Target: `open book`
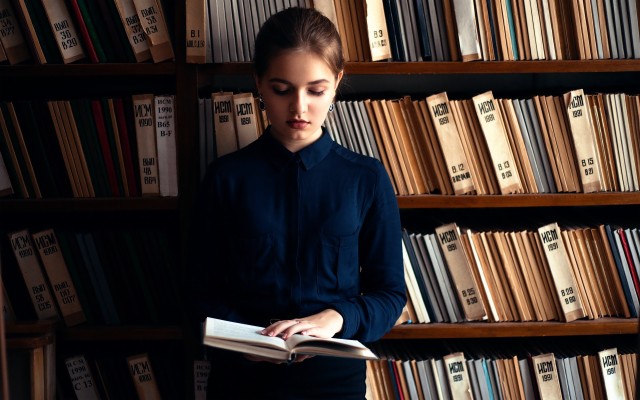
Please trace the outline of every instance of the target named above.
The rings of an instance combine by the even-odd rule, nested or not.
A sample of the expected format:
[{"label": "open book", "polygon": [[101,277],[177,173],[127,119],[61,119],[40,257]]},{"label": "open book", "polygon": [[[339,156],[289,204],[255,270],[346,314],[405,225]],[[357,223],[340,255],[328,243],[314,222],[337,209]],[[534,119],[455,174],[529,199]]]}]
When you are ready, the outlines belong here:
[{"label": "open book", "polygon": [[296,354],[315,355],[321,355],[350,358],[369,359],[374,359],[378,358],[373,352],[361,343],[355,340],[332,338],[321,338],[305,335],[294,335],[285,341],[279,337],[266,336],[260,333],[264,328],[256,326],[233,322],[208,317],[205,322],[205,331],[203,343],[209,346],[256,355],[279,360],[292,360]]}]

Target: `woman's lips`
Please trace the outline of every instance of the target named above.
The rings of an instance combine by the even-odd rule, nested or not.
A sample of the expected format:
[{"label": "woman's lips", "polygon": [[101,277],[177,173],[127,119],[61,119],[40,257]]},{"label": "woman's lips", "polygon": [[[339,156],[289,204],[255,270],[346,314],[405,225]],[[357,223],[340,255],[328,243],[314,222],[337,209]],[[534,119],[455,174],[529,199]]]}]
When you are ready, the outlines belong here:
[{"label": "woman's lips", "polygon": [[304,129],[309,123],[309,122],[302,120],[288,120],[287,123],[288,126],[293,129]]}]

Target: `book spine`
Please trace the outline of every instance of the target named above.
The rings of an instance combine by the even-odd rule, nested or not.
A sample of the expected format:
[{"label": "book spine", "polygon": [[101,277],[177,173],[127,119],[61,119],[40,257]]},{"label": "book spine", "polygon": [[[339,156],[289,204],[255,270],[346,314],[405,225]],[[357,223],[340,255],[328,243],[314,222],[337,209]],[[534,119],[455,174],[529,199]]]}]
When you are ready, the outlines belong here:
[{"label": "book spine", "polygon": [[238,147],[236,132],[233,113],[233,94],[230,92],[217,92],[211,94],[214,119],[214,128],[216,140],[217,157],[236,151]]},{"label": "book spine", "polygon": [[455,223],[440,226],[435,229],[436,236],[444,257],[453,281],[456,287],[456,293],[467,320],[481,320],[486,319],[487,315],[476,283],[469,263],[469,259],[462,245],[457,227]]},{"label": "book spine", "polygon": [[483,132],[492,159],[494,172],[498,180],[502,194],[523,193],[523,188],[519,173],[516,167],[516,163],[508,141],[503,120],[499,109],[491,91],[473,97],[473,102],[475,106],[475,110]]},{"label": "book spine", "polygon": [[145,34],[135,7],[133,0],[113,0],[115,3],[127,36],[129,42],[137,62],[143,62],[151,59],[151,53],[149,47],[149,43]]},{"label": "book spine", "polygon": [[10,0],[0,0],[0,43],[9,62],[12,65],[27,61],[31,58],[29,47],[22,32]]},{"label": "book spine", "polygon": [[178,196],[178,182],[177,159],[175,118],[175,96],[169,95],[158,95],[154,97],[155,109],[155,125],[158,165],[159,187],[161,196]]},{"label": "book spine", "polygon": [[194,360],[194,386],[195,400],[206,400],[207,395],[207,391],[208,379],[210,374],[211,368],[211,362],[204,360]]},{"label": "book spine", "polygon": [[463,352],[457,352],[451,354],[445,355],[443,359],[451,392],[452,398],[462,400],[466,399],[471,400],[473,399],[473,395],[470,378]]},{"label": "book spine", "polygon": [[157,400],[161,398],[159,389],[151,364],[148,354],[144,353],[128,357],[127,358],[127,362],[129,366],[130,374],[140,400]]},{"label": "book spine", "polygon": [[620,364],[620,356],[618,353],[617,348],[610,348],[598,352],[599,363],[607,398],[610,399],[626,399],[623,383],[623,370]]},{"label": "book spine", "polygon": [[193,63],[202,64],[206,62],[207,37],[206,32],[206,14],[207,2],[200,0],[186,0],[186,49],[186,63]]},{"label": "book spine", "polygon": [[463,149],[459,133],[452,114],[447,95],[444,91],[443,93],[430,96],[426,99],[431,117],[438,137],[447,166],[447,170],[453,186],[455,194],[463,194],[470,193],[476,190],[471,174],[469,163]]},{"label": "book spine", "polygon": [[147,37],[152,58],[155,63],[174,59],[174,53],[165,19],[157,0],[133,0],[141,25]]},{"label": "book spine", "polygon": [[81,45],[81,40],[79,36],[66,4],[61,0],[42,0],[47,16],[55,37],[59,49],[65,64],[70,63],[85,58],[85,55]]},{"label": "book spine", "polygon": [[461,0],[453,0],[453,9],[455,16],[460,53],[463,61],[471,61],[483,59],[477,30],[475,6],[473,1]]},{"label": "book spine", "polygon": [[572,272],[570,263],[567,252],[560,233],[560,229],[557,223],[552,223],[539,228],[538,232],[540,236],[545,255],[547,259],[557,293],[565,318],[567,322],[584,317],[585,315],[574,276]]},{"label": "book spine", "polygon": [[32,241],[38,251],[39,255],[52,288],[59,308],[67,326],[73,326],[86,321],[86,319],[79,300],[75,286],[71,278],[63,255],[59,247],[56,235],[52,228],[43,231],[32,233]]},{"label": "book spine", "polygon": [[257,139],[258,135],[258,131],[255,111],[253,94],[249,92],[233,94],[233,99],[235,122],[238,144],[238,148],[242,148],[246,146]]},{"label": "book spine", "polygon": [[541,399],[561,399],[562,395],[559,375],[557,371],[556,360],[553,353],[546,353],[531,357],[535,378],[539,394]]},{"label": "book spine", "polygon": [[52,295],[33,246],[29,232],[25,230],[20,231],[9,234],[11,245],[30,296],[38,319],[58,318],[58,313]]},{"label": "book spine", "polygon": [[97,383],[94,378],[88,362],[84,355],[77,355],[79,356],[69,357],[64,360],[77,400],[96,400],[100,399],[97,389]]},{"label": "book spine", "polygon": [[154,98],[152,94],[133,95],[133,103],[138,155],[141,192],[142,196],[149,195],[160,195],[157,158],[154,109]]},{"label": "book spine", "polygon": [[369,45],[371,56],[371,61],[387,60],[392,58],[389,36],[389,32],[386,21],[384,10],[384,6],[382,0],[366,0],[366,19],[368,43]]},{"label": "book spine", "polygon": [[579,173],[584,192],[594,192],[602,190],[602,175],[599,160],[595,146],[595,133],[588,104],[583,90],[581,89],[564,94],[564,98],[576,155]]}]

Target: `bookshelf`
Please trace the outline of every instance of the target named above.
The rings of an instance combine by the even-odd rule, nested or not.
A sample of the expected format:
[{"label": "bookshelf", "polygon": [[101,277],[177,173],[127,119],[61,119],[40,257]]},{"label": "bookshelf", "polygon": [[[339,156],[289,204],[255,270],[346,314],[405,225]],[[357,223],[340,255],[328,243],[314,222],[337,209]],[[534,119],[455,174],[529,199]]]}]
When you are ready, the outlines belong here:
[{"label": "bookshelf", "polygon": [[[179,184],[180,196],[176,198],[94,198],[0,199],[0,217],[3,229],[54,225],[65,226],[83,226],[96,224],[107,227],[129,223],[159,224],[170,230],[178,253],[177,272],[186,271],[186,264],[191,208],[198,184],[198,96],[219,89],[254,91],[250,63],[186,64],[184,46],[175,46],[176,62],[132,64],[0,65],[0,100],[26,100],[38,98],[45,93],[65,93],[72,84],[69,96],[76,97],[152,91],[175,93],[177,106]],[[562,93],[567,88],[583,87],[595,91],[637,90],[640,86],[640,60],[567,60],[559,61],[401,62],[348,62],[346,68],[346,79],[339,96],[346,99],[380,95],[388,98],[405,95],[426,95],[445,90],[454,96],[466,97],[492,88],[499,94],[528,93]],[[422,195],[397,197],[403,221],[422,225],[433,214],[444,215],[443,219],[459,217],[461,222],[470,221],[487,212],[498,212],[513,216],[522,212],[562,214],[592,210],[612,215],[623,211],[637,213],[640,208],[640,192],[583,193],[466,196]],[[524,341],[531,338],[550,337],[576,338],[601,337],[613,342],[620,338],[634,342],[639,331],[636,319],[603,318],[570,322],[440,323],[397,326],[383,338],[387,342],[427,343],[438,340],[462,341],[479,339],[508,338]],[[128,347],[143,348],[150,343],[154,346],[171,345],[184,358],[183,371],[172,378],[188,394],[193,388],[191,331],[177,324],[158,326],[127,324],[122,326],[56,327],[55,338],[67,349],[84,349],[97,344],[112,348],[123,342]],[[175,43],[184,43],[184,3],[175,2]],[[43,329],[39,323],[8,324],[8,334],[39,334]]]},{"label": "bookshelf", "polygon": [[[417,99],[444,90],[452,97],[466,98],[489,89],[501,95],[560,94],[574,88],[583,88],[592,92],[609,92],[622,91],[635,93],[639,85],[640,60],[566,60],[562,61],[418,62],[350,62],[346,64],[344,85],[340,88],[338,99],[398,98],[408,94]],[[630,223],[639,223],[637,216],[640,205],[640,193],[631,192],[563,193],[497,195],[448,195],[430,194],[397,196],[403,224],[419,228],[436,226],[436,221],[455,221],[462,225],[469,223],[499,227],[518,225],[517,219],[526,213],[528,220],[539,218],[543,220],[562,217],[579,225],[587,216],[598,215],[600,220],[628,215]],[[608,343],[612,346],[630,346],[637,351],[637,338],[640,332],[637,318],[604,317],[570,322],[474,322],[411,324],[396,326],[380,341],[382,347],[400,348],[409,353],[412,348],[425,350],[447,348],[452,342],[464,348],[501,349],[501,339],[506,349],[518,348],[529,342],[576,344],[588,346],[598,343]],[[198,90],[206,95],[213,90],[252,91],[251,65],[247,63],[198,64]],[[491,217],[497,214],[496,222],[491,222]]]},{"label": "bookshelf", "polygon": [[[179,196],[88,197],[84,198],[62,197],[24,198],[13,196],[0,198],[1,240],[6,241],[6,232],[27,228],[33,230],[50,228],[94,234],[98,232],[133,233],[142,227],[161,234],[170,249],[166,265],[173,275],[173,290],[181,295],[180,283],[186,262],[185,240],[189,222],[189,211],[197,184],[189,161],[193,159],[195,144],[189,134],[195,130],[190,121],[194,116],[186,105],[192,97],[190,80],[195,70],[184,63],[184,47],[176,44],[184,42],[184,2],[161,0],[171,24],[169,28],[176,61],[131,63],[113,62],[92,64],[87,60],[65,65],[52,63],[42,65],[32,62],[0,65],[0,101],[43,101],[51,99],[76,99],[127,96],[139,93],[174,94],[176,99],[177,153],[179,169]],[[111,372],[109,378],[102,378],[120,391],[115,398],[129,398],[133,384],[126,365],[126,357],[147,352],[165,398],[188,398],[193,389],[193,361],[187,360],[188,350],[182,310],[171,309],[156,303],[159,320],[127,318],[119,325],[93,321],[69,327],[62,322],[50,323],[33,319],[12,321],[5,325],[8,351],[39,347],[45,335],[48,343],[55,343],[57,381],[61,396],[74,396],[64,358],[83,354],[91,364],[95,380],[98,361],[110,371],[125,371],[118,377]],[[113,295],[121,297],[132,291],[130,277],[120,282]],[[166,271],[158,270],[153,273],[147,270],[148,285],[154,285],[154,275],[161,275]],[[10,246],[3,245],[3,260],[12,255]],[[20,382],[9,381],[9,392],[13,386],[17,396]],[[178,300],[172,293],[165,293],[167,299]],[[57,394],[53,393],[47,398],[55,398]],[[12,369],[11,358],[7,369]],[[101,14],[105,20],[112,18]]]}]

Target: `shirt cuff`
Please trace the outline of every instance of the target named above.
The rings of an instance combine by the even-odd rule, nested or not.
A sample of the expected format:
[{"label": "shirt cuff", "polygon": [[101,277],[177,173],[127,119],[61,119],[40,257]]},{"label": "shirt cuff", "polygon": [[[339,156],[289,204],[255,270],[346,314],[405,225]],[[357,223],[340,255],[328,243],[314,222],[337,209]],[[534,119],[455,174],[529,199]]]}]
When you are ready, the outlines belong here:
[{"label": "shirt cuff", "polygon": [[337,303],[339,304],[334,304],[330,307],[332,308],[342,315],[343,319],[343,323],[342,330],[336,335],[342,338],[349,339],[353,338],[357,331],[358,331],[360,318],[355,305],[350,303]]}]

